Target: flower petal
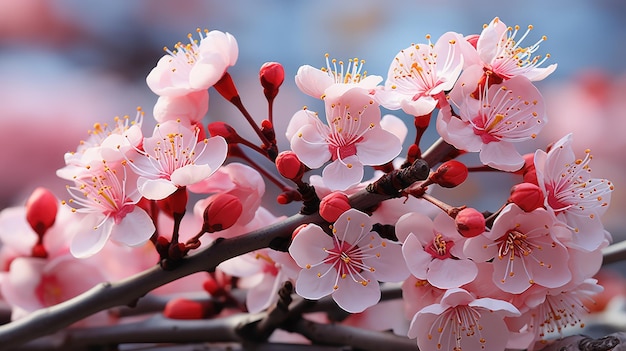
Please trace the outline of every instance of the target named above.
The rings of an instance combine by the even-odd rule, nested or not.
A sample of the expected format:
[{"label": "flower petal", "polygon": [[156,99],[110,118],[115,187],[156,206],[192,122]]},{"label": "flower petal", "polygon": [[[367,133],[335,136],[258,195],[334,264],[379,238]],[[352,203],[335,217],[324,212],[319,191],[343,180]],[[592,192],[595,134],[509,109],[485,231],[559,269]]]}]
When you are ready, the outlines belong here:
[{"label": "flower petal", "polygon": [[343,159],[343,162],[336,160],[325,167],[322,173],[322,177],[325,185],[332,190],[345,190],[358,183],[362,180],[364,172],[362,164],[356,156],[351,156]]},{"label": "flower petal", "polygon": [[309,265],[313,265],[321,262],[329,256],[325,249],[329,249],[334,247],[333,239],[329,236],[317,225],[313,224],[310,224],[300,230],[294,238],[289,248],[289,253],[300,267],[305,268]]},{"label": "flower petal", "polygon": [[96,215],[86,215],[84,219],[80,223],[80,228],[84,228],[74,235],[70,244],[70,251],[72,255],[78,258],[85,258],[93,255],[100,251],[103,248],[111,234],[113,228],[114,222],[113,218],[108,218],[103,221],[103,217]]},{"label": "flower petal", "polygon": [[134,206],[133,210],[127,214],[123,219],[112,228],[111,235],[111,240],[133,247],[141,245],[147,242],[154,233],[156,229],[152,219],[141,207]]},{"label": "flower petal", "polygon": [[352,313],[357,313],[361,312],[367,308],[376,304],[380,299],[381,294],[378,282],[372,277],[364,272],[362,272],[364,277],[369,278],[367,284],[356,282],[349,276],[338,281],[338,289],[333,292],[332,297],[339,306],[346,311]]},{"label": "flower petal", "polygon": [[140,194],[146,198],[150,200],[159,200],[163,199],[167,197],[176,191],[179,188],[171,182],[165,179],[150,179],[143,177],[139,177],[137,181],[137,187]]},{"label": "flower petal", "polygon": [[305,268],[301,270],[296,281],[296,293],[301,296],[308,299],[319,299],[330,294],[334,291],[335,280],[337,277],[337,273],[331,264],[321,264],[321,265],[308,269]]}]

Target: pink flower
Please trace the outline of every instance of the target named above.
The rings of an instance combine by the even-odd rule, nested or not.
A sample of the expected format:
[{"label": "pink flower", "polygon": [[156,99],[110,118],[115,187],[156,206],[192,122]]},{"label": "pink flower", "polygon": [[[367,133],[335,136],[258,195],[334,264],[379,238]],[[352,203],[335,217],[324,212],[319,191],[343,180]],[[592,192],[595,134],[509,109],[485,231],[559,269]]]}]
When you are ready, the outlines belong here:
[{"label": "pink flower", "polygon": [[[25,257],[16,258],[10,265],[10,270],[2,277],[0,288],[3,297],[13,308],[12,319],[16,319],[24,315],[42,308],[49,307],[68,300],[88,290],[98,284],[106,281],[104,274],[97,266],[66,254],[49,259]],[[91,316],[86,322],[102,324],[105,314]]]},{"label": "pink flower", "polygon": [[407,114],[417,116],[425,115],[433,111],[438,102],[436,96],[440,93],[451,89],[459,76],[464,63],[461,46],[469,46],[471,45],[458,34],[453,32],[447,32],[439,38],[434,45],[430,42],[430,35],[428,44],[415,44],[399,52],[395,57],[390,67],[384,89],[377,90],[375,96],[378,102],[386,108],[394,110],[402,108]]},{"label": "pink flower", "polygon": [[196,40],[189,34],[189,44],[184,44],[180,42],[175,45],[173,51],[166,49],[167,54],[162,57],[146,78],[147,85],[154,93],[160,96],[182,96],[193,92],[210,88],[221,78],[228,68],[236,63],[238,56],[238,46],[236,40],[231,34],[221,32],[216,30],[212,31],[197,29],[201,41]]},{"label": "pink flower", "polygon": [[390,161],[400,153],[402,144],[399,139],[392,133],[385,130],[380,126],[381,114],[379,106],[369,95],[365,94],[359,89],[351,89],[336,99],[325,99],[327,124],[322,123],[316,113],[305,109],[298,112],[294,115],[287,128],[286,135],[291,143],[291,147],[301,161],[310,168],[315,169],[325,164],[328,160],[332,160],[331,164],[327,165],[322,172],[324,183],[332,190],[344,190],[359,183],[362,179],[364,174],[363,165],[379,165]]},{"label": "pink flower", "polygon": [[114,124],[102,123],[95,123],[92,129],[88,131],[89,136],[86,140],[81,141],[75,152],[67,152],[64,156],[66,166],[56,171],[58,177],[68,180],[72,180],[83,173],[87,172],[88,168],[105,160],[109,162],[117,162],[123,160],[125,153],[132,149],[140,146],[143,136],[141,129],[144,112],[139,107],[135,118],[131,120],[128,115],[121,117],[114,117]]},{"label": "pink flower", "polygon": [[370,231],[372,225],[370,217],[356,209],[350,209],[340,216],[332,227],[332,236],[327,235],[322,228],[314,224],[309,224],[298,232],[288,250],[301,269],[296,282],[296,292],[307,299],[319,299],[330,294],[341,308],[349,312],[360,312],[377,303],[381,297],[378,281],[389,282],[398,282],[406,278],[408,274],[405,263],[402,259],[400,245],[380,237],[377,233]]},{"label": "pink flower", "polygon": [[526,290],[535,284],[550,288],[556,288],[564,285],[572,279],[572,274],[568,265],[569,259],[568,250],[557,238],[562,236],[567,229],[553,219],[547,211],[541,208],[527,213],[514,204],[508,204],[495,220],[491,230],[481,235],[467,240],[464,250],[466,255],[476,261],[487,261],[493,258],[493,281],[502,290],[509,293],[518,294]]},{"label": "pink flower", "polygon": [[460,149],[472,152],[480,152],[480,159],[483,164],[505,171],[516,171],[524,165],[524,160],[514,146],[515,143],[535,138],[546,121],[544,104],[541,94],[527,78],[523,77],[512,78],[501,84],[494,84],[482,90],[478,100],[469,96],[476,86],[470,78],[466,83],[462,76],[450,96],[455,103],[459,103],[460,114],[459,118],[447,116],[440,111],[437,120],[437,130],[444,140]]},{"label": "pink flower", "polygon": [[533,27],[531,24],[519,40],[515,38],[520,28],[518,25],[514,28],[508,27],[496,17],[483,30],[478,39],[476,47],[481,60],[483,61],[484,69],[492,72],[502,79],[508,79],[517,76],[524,76],[532,81],[538,81],[543,79],[556,70],[557,64],[553,64],[545,68],[539,67],[551,56],[547,55],[542,58],[538,55],[533,56],[538,49],[541,42],[547,39],[545,35],[538,41],[532,45],[527,47],[522,47],[521,44]]},{"label": "pink flower", "polygon": [[151,218],[144,210],[135,205],[140,198],[135,190],[131,191],[126,190],[127,180],[127,173],[125,163],[109,166],[102,162],[99,166],[90,168],[88,173],[74,179],[75,185],[67,188],[73,199],[68,200],[68,204],[76,204],[82,206],[71,211],[85,214],[79,225],[71,242],[70,249],[73,255],[80,258],[88,257],[100,251],[104,246],[108,239],[130,246],[139,246],[146,242],[155,231],[155,227]]},{"label": "pink flower", "polygon": [[372,90],[382,81],[382,77],[378,76],[368,76],[363,70],[364,60],[359,61],[358,58],[349,59],[347,66],[344,67],[344,62],[333,59],[329,62],[329,55],[326,53],[326,67],[321,69],[315,68],[309,65],[304,65],[299,68],[295,78],[295,83],[302,92],[315,98],[324,99],[329,93],[328,89],[333,87],[331,94],[342,94],[351,88],[358,87],[368,91]]},{"label": "pink flower", "polygon": [[408,335],[411,338],[417,338],[417,343],[420,350],[436,350],[493,351],[504,350],[508,341],[509,331],[504,321],[505,317],[519,316],[520,312],[514,306],[507,302],[490,298],[483,298],[477,299],[464,289],[454,288],[446,291],[440,303],[429,305],[417,312],[412,320]]},{"label": "pink flower", "polygon": [[405,237],[402,249],[403,255],[412,274],[419,279],[425,279],[432,285],[441,289],[448,289],[461,286],[470,282],[476,277],[478,270],[474,262],[467,259],[463,253],[463,246],[464,238],[457,232],[454,220],[444,213],[440,213],[433,222],[427,217],[419,213],[408,213],[401,217],[396,225],[396,232],[399,239]]},{"label": "pink flower", "polygon": [[219,265],[217,268],[229,275],[241,278],[238,284],[240,288],[248,289],[246,296],[246,306],[250,313],[255,313],[260,312],[268,308],[278,300],[279,296],[278,291],[286,281],[295,281],[298,274],[299,268],[291,256],[287,253],[274,251],[267,249],[262,249],[226,261]]},{"label": "pink flower", "polygon": [[[603,291],[603,287],[597,284],[597,279],[587,279],[580,284],[564,289],[545,289],[537,291],[534,295],[526,299],[531,305],[529,309],[519,317],[513,318],[509,324],[518,326],[525,333],[529,333],[533,335],[535,340],[539,340],[544,341],[552,336],[557,337],[562,337],[569,329],[577,327],[581,328],[584,327],[583,319],[588,313],[585,303],[593,301],[593,296]],[[571,330],[567,334],[577,332]]]},{"label": "pink flower", "polygon": [[535,164],[539,185],[545,194],[545,206],[559,220],[567,224],[572,232],[571,239],[566,241],[574,247],[590,251],[598,248],[604,242],[605,236],[604,226],[599,218],[607,211],[614,185],[609,180],[597,178],[591,178],[591,168],[589,167],[592,157],[587,149],[584,159],[577,159],[572,148],[572,134],[568,134],[555,143],[548,153],[538,149],[535,154]]},{"label": "pink flower", "polygon": [[143,139],[143,150],[136,149],[135,156],[129,156],[129,163],[134,171],[138,174],[137,187],[142,196],[152,200],[158,200],[166,198],[179,188],[197,183],[205,179],[215,172],[224,162],[227,152],[227,144],[224,138],[218,136],[198,142],[198,131],[193,131],[186,127],[179,121],[167,121],[156,126],[152,137]]}]

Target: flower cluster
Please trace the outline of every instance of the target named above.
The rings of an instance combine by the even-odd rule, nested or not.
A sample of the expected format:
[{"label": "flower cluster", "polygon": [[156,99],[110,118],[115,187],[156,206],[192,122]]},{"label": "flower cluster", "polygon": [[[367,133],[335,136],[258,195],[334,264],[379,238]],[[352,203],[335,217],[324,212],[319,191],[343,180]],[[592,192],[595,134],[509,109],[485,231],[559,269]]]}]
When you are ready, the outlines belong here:
[{"label": "flower cluster", "polygon": [[[544,65],[549,57],[535,54],[546,37],[530,45],[524,43],[533,26],[523,33],[495,18],[477,34],[445,33],[433,43],[430,38],[399,51],[391,61],[386,79],[365,73],[363,60],[336,61],[327,55],[325,68],[303,65],[294,76],[299,90],[324,104],[323,116],[305,107],[284,122],[290,149],[279,152],[271,107],[286,76],[283,67],[274,61],[263,65],[258,75],[270,108],[268,118],[258,124],[248,112],[228,70],[238,59],[238,42],[227,32],[198,30],[199,39],[190,34],[188,43],[178,43],[165,53],[147,77],[147,86],[159,97],[152,112],[156,123],[151,135],[143,135],[144,111],[139,109],[135,118],[116,118],[113,124],[96,124],[75,151],[65,154],[65,165],[56,174],[69,182],[67,198],[58,209],[55,196],[39,188],[26,206],[7,209],[0,214],[0,297],[13,308],[13,319],[72,298],[102,281],[126,278],[157,262],[166,270],[176,269],[191,253],[220,241],[272,232],[272,228],[287,228],[288,236],[264,246],[251,246],[223,259],[212,272],[175,282],[177,291],[203,291],[227,307],[257,314],[277,304],[285,282],[292,283],[298,296],[315,301],[330,295],[338,307],[353,315],[377,314],[380,329],[400,329],[423,350],[482,350],[527,349],[582,322],[588,300],[603,289],[594,278],[602,263],[602,249],[612,241],[600,218],[609,206],[613,183],[592,176],[590,150],[577,157],[569,134],[532,154],[520,155],[515,144],[535,139],[548,120],[542,95],[534,84],[552,74],[557,64]],[[506,202],[483,212],[465,205],[450,205],[432,196],[433,187],[454,188],[479,171],[501,172],[517,179]],[[202,125],[209,106],[209,89],[214,89],[241,112],[260,140],[249,141],[223,120]],[[219,317],[222,311],[178,298],[164,309],[169,318]],[[302,211],[288,221],[264,207],[266,179],[279,188],[278,203],[303,202]],[[402,289],[400,309],[380,309],[382,287]],[[432,123],[441,139],[422,154],[420,143],[422,134]],[[479,153],[480,165],[467,166],[456,157],[466,153]],[[274,173],[246,154],[254,151],[277,166]],[[247,290],[246,303],[234,303],[234,289]],[[416,128],[415,141],[406,141],[408,117]],[[383,115],[383,109],[402,112],[405,116]],[[102,318],[97,323],[118,323],[112,318]],[[190,205],[190,192],[200,199]],[[364,180],[367,171],[373,171],[371,180]]]}]

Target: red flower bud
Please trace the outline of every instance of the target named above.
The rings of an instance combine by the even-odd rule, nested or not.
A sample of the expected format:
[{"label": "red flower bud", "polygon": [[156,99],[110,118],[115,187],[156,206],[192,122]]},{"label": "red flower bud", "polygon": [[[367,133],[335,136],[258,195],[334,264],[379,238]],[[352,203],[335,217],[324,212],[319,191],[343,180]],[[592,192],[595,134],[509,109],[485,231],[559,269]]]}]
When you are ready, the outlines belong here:
[{"label": "red flower bud", "polygon": [[38,187],[33,192],[26,202],[26,219],[34,231],[41,237],[55,222],[58,206],[58,201],[54,195],[47,189],[42,187]]},{"label": "red flower bud", "polygon": [[219,121],[208,124],[208,130],[211,136],[221,136],[225,138],[228,144],[232,145],[239,143],[243,140],[238,134],[234,128],[228,124],[223,122]]},{"label": "red flower bud", "polygon": [[305,166],[304,165],[293,151],[283,151],[277,156],[275,161],[277,169],[282,176],[288,179],[293,180],[301,180],[305,170]]},{"label": "red flower bud", "polygon": [[461,235],[468,238],[476,236],[482,234],[485,230],[485,219],[482,213],[473,208],[466,208],[458,212],[455,218],[455,222],[457,230]]},{"label": "red flower bud", "polygon": [[242,202],[236,196],[225,193],[220,193],[211,196],[205,209],[203,216],[203,230],[206,232],[211,233],[229,228],[234,225],[240,216],[243,210]]},{"label": "red flower bud", "polygon": [[451,188],[455,187],[459,185],[465,181],[468,175],[468,170],[466,166],[462,163],[458,161],[454,160],[449,160],[442,164],[435,172],[430,175],[429,180],[443,187],[447,188]]},{"label": "red flower bud", "polygon": [[332,223],[336,221],[339,217],[343,213],[351,208],[347,195],[343,193],[339,192],[332,192],[323,198],[320,203],[319,210],[320,216],[325,220]]},{"label": "red flower bud", "polygon": [[272,101],[278,93],[279,88],[282,84],[284,80],[285,72],[283,67],[280,63],[274,62],[267,62],[262,65],[259,72],[260,82],[264,89],[264,93],[268,101]]},{"label": "red flower bud", "polygon": [[175,298],[169,301],[168,301],[164,309],[163,313],[166,318],[183,320],[200,319],[205,316],[205,307],[206,307],[203,303],[183,298]]},{"label": "red flower bud", "polygon": [[231,102],[235,99],[239,99],[239,95],[236,87],[229,73],[225,72],[218,82],[213,86],[227,101]]},{"label": "red flower bud", "polygon": [[157,201],[158,207],[165,213],[171,217],[175,217],[177,215],[181,216],[185,214],[188,198],[188,193],[186,187],[180,187],[173,193],[164,199]]},{"label": "red flower bud", "polygon": [[511,188],[511,194],[508,200],[509,203],[514,203],[519,207],[526,212],[530,212],[534,210],[543,206],[545,198],[543,192],[539,186],[535,184],[529,183],[521,183],[516,185]]}]

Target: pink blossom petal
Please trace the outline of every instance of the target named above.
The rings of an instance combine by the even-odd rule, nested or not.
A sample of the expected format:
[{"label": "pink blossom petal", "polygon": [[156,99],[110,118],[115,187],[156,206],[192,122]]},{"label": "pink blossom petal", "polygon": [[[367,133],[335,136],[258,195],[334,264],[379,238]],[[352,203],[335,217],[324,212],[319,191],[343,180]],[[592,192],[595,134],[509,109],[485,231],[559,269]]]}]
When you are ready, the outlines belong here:
[{"label": "pink blossom petal", "polygon": [[309,65],[303,65],[298,70],[295,78],[295,82],[298,88],[304,93],[318,99],[322,97],[326,89],[332,85],[334,81],[329,74]]},{"label": "pink blossom petal", "polygon": [[402,145],[400,140],[392,133],[380,128],[374,128],[365,135],[363,140],[356,145],[358,160],[364,165],[380,165],[388,162],[392,160],[402,151]]},{"label": "pink blossom petal", "polygon": [[70,246],[70,251],[74,257],[81,258],[85,258],[93,255],[100,251],[103,248],[111,234],[114,225],[114,221],[112,218],[108,218],[102,222],[104,218],[98,215],[86,215],[80,223],[81,230],[77,231],[72,240]]},{"label": "pink blossom petal", "polygon": [[482,163],[491,167],[505,171],[513,172],[519,170],[524,164],[524,160],[512,143],[501,141],[499,142],[493,142],[483,145],[480,154],[480,159]]},{"label": "pink blossom petal", "polygon": [[291,138],[291,149],[296,153],[298,157],[304,164],[313,169],[319,168],[327,161],[331,158],[331,155],[323,135],[319,133],[316,124],[307,124],[299,129],[297,133]]},{"label": "pink blossom petal", "polygon": [[209,165],[203,164],[196,164],[194,165],[191,164],[178,168],[171,174],[170,178],[172,183],[179,187],[182,187],[200,182],[210,176],[214,170]]},{"label": "pink blossom petal", "polygon": [[202,90],[207,89],[216,84],[223,76],[228,66],[228,62],[225,61],[223,55],[218,52],[211,52],[213,53],[208,53],[202,56],[201,60],[198,61],[191,70],[189,74],[189,85],[194,90]]},{"label": "pink blossom petal", "polygon": [[[444,135],[447,135],[446,141],[459,149],[474,152],[480,151],[482,146],[483,146],[481,138],[475,134],[469,123],[461,120],[461,119],[453,117],[447,124],[442,124],[440,128],[445,128]],[[438,132],[440,127],[438,123]]]},{"label": "pink blossom petal", "polygon": [[353,281],[349,276],[343,279],[340,278],[338,282],[338,289],[333,292],[332,297],[339,306],[346,311],[352,313],[358,313],[363,311],[367,308],[376,304],[380,299],[381,294],[378,282],[372,277],[364,272],[361,273],[368,279],[368,284],[364,285],[358,282]]},{"label": "pink blossom petal", "polygon": [[147,242],[154,233],[156,229],[152,219],[141,207],[134,206],[131,212],[127,213],[123,219],[112,228],[111,235],[111,240],[133,247],[141,245]]},{"label": "pink blossom petal", "polygon": [[302,269],[298,275],[296,282],[296,293],[304,298],[317,300],[332,293],[334,290],[335,281],[337,277],[337,273],[331,264],[322,264],[308,269],[306,268]]},{"label": "pink blossom petal", "polygon": [[403,257],[402,246],[384,239],[380,241],[386,242],[386,245],[378,248],[380,255],[369,258],[363,259],[363,263],[376,269],[372,273],[376,280],[386,282],[399,282],[407,278],[410,274]]},{"label": "pink blossom petal", "polygon": [[181,119],[188,125],[194,124],[200,122],[207,113],[209,104],[209,97],[208,90],[193,91],[188,94],[180,96],[160,96],[153,108],[153,116],[158,123],[162,123],[168,120],[174,120]]},{"label": "pink blossom petal", "polygon": [[427,272],[428,264],[434,259],[431,255],[424,251],[424,248],[415,235],[410,234],[405,241],[402,247],[402,252],[409,270],[414,276],[420,279],[427,279]]},{"label": "pink blossom petal", "polygon": [[373,243],[376,239],[381,240],[377,233],[369,233],[372,227],[371,223],[371,219],[367,214],[355,209],[349,209],[338,217],[333,226],[333,233],[341,242],[345,242],[351,245],[358,245],[364,242],[370,242],[369,237]]},{"label": "pink blossom petal", "polygon": [[333,190],[345,190],[352,186],[357,184],[362,180],[364,172],[362,164],[356,156],[351,156],[341,160],[336,160],[325,167],[322,173],[322,177],[326,186]]},{"label": "pink blossom petal", "polygon": [[278,291],[284,282],[277,279],[277,277],[270,274],[263,274],[262,281],[248,290],[246,297],[246,305],[249,313],[258,313],[270,307],[278,298]]},{"label": "pink blossom petal", "polygon": [[485,262],[494,258],[497,254],[497,245],[495,245],[493,239],[490,239],[483,234],[472,238],[467,239],[464,243],[463,250],[463,254],[467,257],[471,259],[476,262]]},{"label": "pink blossom petal", "polygon": [[12,261],[9,270],[0,285],[0,291],[4,299],[11,304],[32,312],[43,307],[42,303],[36,295],[36,289],[40,282],[42,273],[47,263],[44,259],[25,257],[18,257]]},{"label": "pink blossom petal", "polygon": [[165,179],[150,179],[143,177],[139,177],[137,181],[137,187],[140,194],[146,198],[150,200],[159,200],[163,199],[167,197],[176,191],[179,188],[171,182]]},{"label": "pink blossom petal", "polygon": [[228,150],[228,145],[225,139],[220,136],[216,136],[210,138],[205,141],[202,141],[197,144],[195,148],[195,152],[203,151],[194,161],[195,165],[201,165],[206,164],[214,171],[218,169],[224,162],[226,158]]},{"label": "pink blossom petal", "polygon": [[395,116],[390,114],[385,114],[381,119],[380,123],[380,127],[384,130],[389,132],[396,136],[402,143],[405,139],[408,133],[408,129],[406,125],[403,120]]},{"label": "pink blossom petal", "polygon": [[410,115],[417,116],[422,116],[430,113],[434,110],[437,105],[438,101],[430,96],[423,96],[418,99],[414,101],[406,99],[402,100],[401,106],[403,111]]},{"label": "pink blossom petal", "polygon": [[[416,212],[410,212],[401,216],[396,223],[396,234],[400,242],[404,242],[410,233],[413,233],[419,239],[422,246],[428,244],[432,238],[432,234],[434,230],[434,226],[432,220],[424,214]],[[422,239],[420,239],[420,233],[426,233]]]},{"label": "pink blossom petal", "polygon": [[321,123],[316,115],[316,113],[307,109],[303,109],[298,111],[294,114],[290,120],[285,133],[287,140],[291,141],[294,136],[298,133],[299,129],[306,125],[311,124]]},{"label": "pink blossom petal", "polygon": [[289,252],[299,266],[304,268],[308,265],[313,265],[322,261],[327,258],[328,254],[324,249],[329,249],[334,247],[333,239],[329,236],[318,226],[314,224],[310,224],[300,230],[293,240],[289,248]]},{"label": "pink blossom petal", "polygon": [[478,269],[475,263],[469,260],[443,259],[435,259],[428,265],[427,280],[434,286],[441,289],[447,289],[459,287],[474,280],[478,273]]}]

